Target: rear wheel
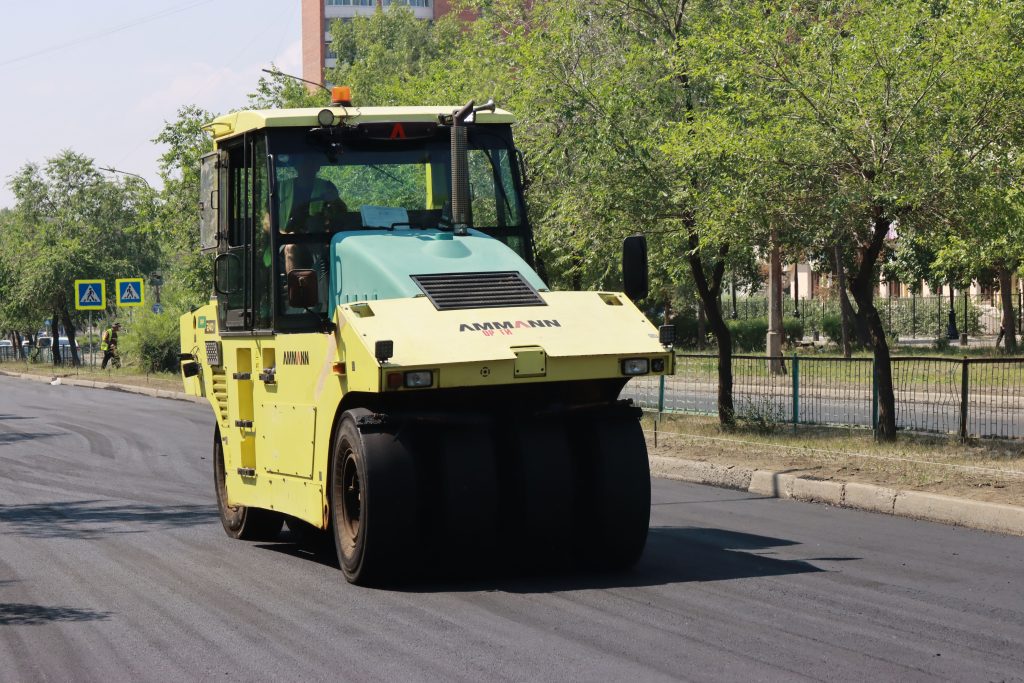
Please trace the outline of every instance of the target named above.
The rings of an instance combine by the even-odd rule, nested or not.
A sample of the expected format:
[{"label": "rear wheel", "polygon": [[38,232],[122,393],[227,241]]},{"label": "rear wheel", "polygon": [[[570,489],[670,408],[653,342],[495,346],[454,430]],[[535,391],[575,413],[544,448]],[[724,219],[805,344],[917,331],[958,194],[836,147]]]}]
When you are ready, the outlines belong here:
[{"label": "rear wheel", "polygon": [[412,455],[398,434],[385,431],[378,425],[362,434],[356,420],[367,411],[349,411],[344,415],[332,448],[331,477],[331,512],[335,545],[341,569],[349,582],[363,585],[374,584],[393,579],[408,570],[417,553],[417,493],[415,464]]},{"label": "rear wheel", "polygon": [[439,534],[431,534],[430,555],[438,560],[437,564],[459,572],[490,564],[497,551],[499,496],[493,433],[485,427],[460,426],[446,428],[439,436],[441,473],[437,503],[440,507]]},{"label": "rear wheel", "polygon": [[330,537],[327,531],[319,528],[304,520],[291,516],[286,516],[285,521],[291,540],[297,544],[309,550],[320,551],[326,547],[329,549]]},{"label": "rear wheel", "polygon": [[540,569],[563,564],[570,559],[573,535],[574,510],[576,503],[576,478],[567,434],[564,427],[552,421],[537,422],[527,421],[517,426],[510,486],[511,517],[507,529],[516,548],[515,558],[521,567],[529,569]]},{"label": "rear wheel", "polygon": [[649,528],[650,506],[650,475],[647,449],[640,423],[637,419],[617,418],[584,423],[580,431],[584,438],[584,452],[580,453],[581,474],[584,496],[579,538],[582,542],[578,547],[581,556],[589,565],[609,569],[625,569],[636,563],[643,552]]},{"label": "rear wheel", "polygon": [[236,505],[229,505],[226,487],[226,468],[221,438],[218,428],[215,432],[213,454],[215,482],[219,513],[223,528],[230,537],[245,540],[274,540],[280,533],[284,519],[281,514],[273,511]]}]

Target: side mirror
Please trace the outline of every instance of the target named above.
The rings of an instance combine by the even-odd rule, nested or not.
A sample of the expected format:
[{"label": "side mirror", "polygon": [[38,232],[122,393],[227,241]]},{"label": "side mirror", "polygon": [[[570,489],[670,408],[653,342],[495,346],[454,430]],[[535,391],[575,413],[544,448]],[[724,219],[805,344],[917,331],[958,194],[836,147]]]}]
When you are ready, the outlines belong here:
[{"label": "side mirror", "polygon": [[287,277],[288,305],[294,308],[309,309],[317,306],[319,293],[316,272],[310,269],[293,269],[288,272]]},{"label": "side mirror", "polygon": [[217,258],[213,259],[213,291],[220,295],[228,296],[242,292],[242,260],[238,255],[229,252],[225,254],[217,254]]},{"label": "side mirror", "polygon": [[220,295],[229,296],[242,290],[242,261],[236,254],[228,252],[218,255],[214,260],[214,288],[216,293]]},{"label": "side mirror", "polygon": [[623,240],[623,291],[634,302],[645,298],[648,294],[648,263],[646,239],[644,235],[632,235]]}]

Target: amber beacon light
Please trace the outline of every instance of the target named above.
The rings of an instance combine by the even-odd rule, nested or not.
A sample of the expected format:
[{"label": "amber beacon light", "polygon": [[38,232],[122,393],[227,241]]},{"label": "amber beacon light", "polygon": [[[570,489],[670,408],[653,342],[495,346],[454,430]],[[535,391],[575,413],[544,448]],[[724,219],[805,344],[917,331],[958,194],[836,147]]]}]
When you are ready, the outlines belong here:
[{"label": "amber beacon light", "polygon": [[332,105],[351,106],[352,102],[351,89],[349,86],[336,86],[332,88]]}]

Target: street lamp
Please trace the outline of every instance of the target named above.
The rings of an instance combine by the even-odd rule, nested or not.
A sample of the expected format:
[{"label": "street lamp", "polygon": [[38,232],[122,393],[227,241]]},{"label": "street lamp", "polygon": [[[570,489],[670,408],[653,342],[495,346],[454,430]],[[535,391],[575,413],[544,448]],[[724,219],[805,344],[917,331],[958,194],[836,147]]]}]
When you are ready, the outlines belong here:
[{"label": "street lamp", "polygon": [[131,172],[121,170],[111,167],[99,167],[99,170],[105,171],[116,174],[120,174],[134,177],[139,179],[148,187],[152,190],[153,188],[144,176]]},{"label": "street lamp", "polygon": [[955,317],[955,308],[954,291],[952,283],[950,283],[950,306],[948,316],[948,324],[947,335],[948,339],[953,340],[957,339],[959,335],[957,328]]}]

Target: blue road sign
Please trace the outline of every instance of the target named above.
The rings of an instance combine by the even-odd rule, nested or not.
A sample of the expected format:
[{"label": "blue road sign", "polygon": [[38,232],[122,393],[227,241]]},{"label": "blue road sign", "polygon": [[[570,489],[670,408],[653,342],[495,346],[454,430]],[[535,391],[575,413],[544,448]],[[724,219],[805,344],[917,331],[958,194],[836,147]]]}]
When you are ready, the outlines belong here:
[{"label": "blue road sign", "polygon": [[103,310],[105,307],[105,284],[103,280],[75,280],[76,306],[76,310]]},{"label": "blue road sign", "polygon": [[143,288],[143,278],[122,278],[116,280],[117,300],[117,305],[123,307],[142,306],[144,301]]},{"label": "blue road sign", "polygon": [[156,303],[152,305],[152,312],[157,315],[162,314],[163,310],[163,306],[159,303]]}]

